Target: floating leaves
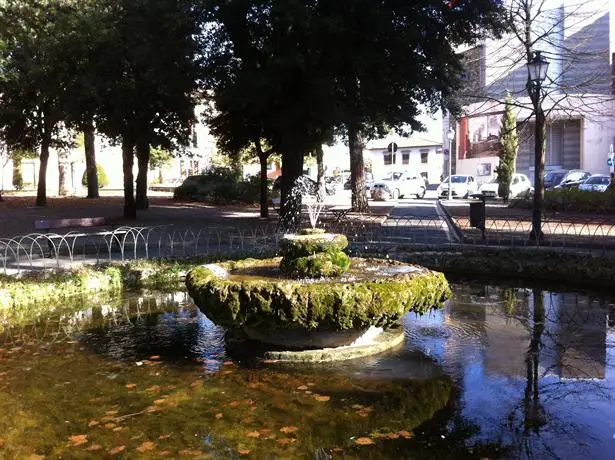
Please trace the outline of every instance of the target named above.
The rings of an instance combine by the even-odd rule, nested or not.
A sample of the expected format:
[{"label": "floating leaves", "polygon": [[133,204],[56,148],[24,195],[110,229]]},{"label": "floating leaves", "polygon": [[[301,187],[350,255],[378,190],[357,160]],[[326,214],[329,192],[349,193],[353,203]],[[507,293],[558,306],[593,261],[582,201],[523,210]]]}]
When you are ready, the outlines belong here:
[{"label": "floating leaves", "polygon": [[6,443],[4,439],[0,438],[0,448],[4,447],[5,443]]},{"label": "floating leaves", "polygon": [[413,433],[403,430],[398,432],[399,436],[400,436],[406,439],[409,439],[413,437]]},{"label": "floating leaves", "polygon": [[109,450],[108,453],[111,455],[116,455],[124,451],[126,447],[123,445],[119,445],[121,446],[118,446]]},{"label": "floating leaves", "polygon": [[87,435],[81,434],[79,435],[75,435],[68,437],[71,442],[73,446],[78,446],[84,444],[88,442]]},{"label": "floating leaves", "polygon": [[281,438],[277,440],[277,443],[284,446],[288,445],[293,444],[297,441],[296,438]]},{"label": "floating leaves", "polygon": [[155,385],[146,389],[147,392],[158,393],[161,391],[161,387],[159,385]]},{"label": "floating leaves", "polygon": [[221,413],[216,413],[215,416],[216,419],[219,420],[223,418],[223,414]]},{"label": "floating leaves", "polygon": [[246,433],[246,437],[253,438],[259,438],[261,435],[262,434],[258,431],[251,431]]},{"label": "floating leaves", "polygon": [[305,385],[300,385],[302,386],[297,387],[297,390],[304,391],[309,389],[309,387]]},{"label": "floating leaves", "polygon": [[128,389],[132,389],[136,388],[137,384],[131,383],[130,384],[126,384],[125,387]]},{"label": "floating leaves", "polygon": [[359,437],[354,440],[355,444],[363,446],[367,445],[371,445],[375,444],[373,440],[371,438],[367,437]]},{"label": "floating leaves", "polygon": [[142,453],[154,450],[155,446],[156,445],[152,442],[150,441],[146,441],[144,442],[136,448],[136,450]]},{"label": "floating leaves", "polygon": [[279,431],[283,433],[293,433],[297,431],[298,431],[298,427],[294,426],[283,426]]},{"label": "floating leaves", "polygon": [[330,396],[315,394],[314,395],[314,399],[317,401],[322,402],[326,402],[330,400]]},{"label": "floating leaves", "polygon": [[88,423],[88,427],[92,427],[96,426],[100,424],[100,422],[96,420],[92,420]]},{"label": "floating leaves", "polygon": [[250,452],[250,450],[246,449],[242,449],[238,450],[238,452],[240,455],[248,455]]},{"label": "floating leaves", "polygon": [[98,444],[93,444],[86,448],[87,451],[97,451],[102,449],[102,446]]}]

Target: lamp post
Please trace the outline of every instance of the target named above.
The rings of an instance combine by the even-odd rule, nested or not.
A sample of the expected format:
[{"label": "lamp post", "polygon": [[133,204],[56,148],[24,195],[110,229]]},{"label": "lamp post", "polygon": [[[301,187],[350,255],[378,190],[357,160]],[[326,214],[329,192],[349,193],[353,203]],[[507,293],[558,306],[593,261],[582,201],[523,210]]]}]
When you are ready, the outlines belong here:
[{"label": "lamp post", "polygon": [[532,102],[535,119],[535,147],[534,170],[534,192],[532,216],[532,228],[528,239],[538,241],[544,239],[544,234],[541,228],[542,212],[544,196],[544,184],[545,138],[545,116],[542,107],[542,94],[541,90],[542,84],[546,78],[549,64],[547,60],[542,56],[540,51],[535,51],[531,59],[527,62],[528,74],[528,80],[527,85],[528,93]]},{"label": "lamp post", "polygon": [[448,200],[450,201],[452,198],[452,178],[451,180],[452,172],[452,144],[455,137],[455,131],[451,126],[447,132],[447,138],[449,142],[448,175]]}]

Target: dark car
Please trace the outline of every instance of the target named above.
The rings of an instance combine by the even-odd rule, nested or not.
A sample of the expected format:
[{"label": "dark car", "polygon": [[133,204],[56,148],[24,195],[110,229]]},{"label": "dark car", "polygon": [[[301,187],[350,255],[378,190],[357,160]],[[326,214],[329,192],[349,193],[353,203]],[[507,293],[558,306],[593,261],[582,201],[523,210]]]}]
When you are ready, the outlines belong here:
[{"label": "dark car", "polygon": [[560,184],[561,182],[568,172],[567,170],[559,170],[555,171],[550,171],[544,174],[544,189],[550,189]]},{"label": "dark car", "polygon": [[[364,175],[365,185],[365,189],[369,191],[374,183],[373,173],[367,173],[367,171]],[[345,183],[344,186],[344,190],[350,190],[351,188],[351,178],[349,177]]]},{"label": "dark car", "polygon": [[567,189],[576,188],[591,176],[591,173],[586,171],[580,170],[569,170],[559,183],[552,188],[565,188]]}]

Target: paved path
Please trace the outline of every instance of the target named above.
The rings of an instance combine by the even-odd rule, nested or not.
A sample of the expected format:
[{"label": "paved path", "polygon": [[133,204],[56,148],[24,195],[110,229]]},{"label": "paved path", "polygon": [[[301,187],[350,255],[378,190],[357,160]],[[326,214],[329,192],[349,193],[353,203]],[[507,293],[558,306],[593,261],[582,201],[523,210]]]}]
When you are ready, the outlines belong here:
[{"label": "paved path", "polygon": [[403,199],[398,201],[396,206],[389,214],[388,218],[383,225],[384,232],[387,237],[395,241],[413,244],[443,245],[455,242],[454,234],[450,232],[445,216],[440,209],[434,192],[430,190],[424,199]]}]

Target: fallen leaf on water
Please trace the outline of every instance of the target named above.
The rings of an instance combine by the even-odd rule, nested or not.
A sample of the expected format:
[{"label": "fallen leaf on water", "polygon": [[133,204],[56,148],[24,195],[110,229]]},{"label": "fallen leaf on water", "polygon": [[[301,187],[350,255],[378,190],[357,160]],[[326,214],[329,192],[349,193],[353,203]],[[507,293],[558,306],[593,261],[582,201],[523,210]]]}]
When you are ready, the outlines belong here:
[{"label": "fallen leaf on water", "polygon": [[375,444],[373,440],[371,438],[365,437],[360,437],[356,439],[355,438],[354,442],[359,445],[371,445]]},{"label": "fallen leaf on water", "polygon": [[365,418],[369,416],[369,412],[361,411],[362,410],[358,411],[357,410],[356,415],[357,415],[361,417]]},{"label": "fallen leaf on water", "polygon": [[262,435],[266,435],[272,433],[272,430],[268,428],[263,428],[259,430],[258,430],[261,434]]},{"label": "fallen leaf on water", "polygon": [[278,431],[285,433],[293,433],[297,431],[298,429],[298,427],[294,426],[284,426]]},{"label": "fallen leaf on water", "polygon": [[281,438],[277,440],[277,443],[281,445],[287,445],[292,444],[296,442],[296,438]]},{"label": "fallen leaf on water", "polygon": [[328,401],[330,400],[330,396],[321,395],[315,394],[314,397],[317,401],[324,402]]},{"label": "fallen leaf on water", "polygon": [[250,452],[250,450],[246,449],[242,449],[238,450],[238,452],[240,455],[248,455]]},{"label": "fallen leaf on water", "polygon": [[221,373],[223,375],[228,375],[233,373],[233,371],[231,370],[226,370]]},{"label": "fallen leaf on water", "polygon": [[154,393],[160,392],[161,388],[159,385],[154,385],[154,386],[147,388],[146,391],[151,392],[156,392]]},{"label": "fallen leaf on water", "polygon": [[5,440],[0,438],[0,448],[4,447],[5,443]]},{"label": "fallen leaf on water", "polygon": [[412,433],[405,430],[403,430],[398,432],[399,436],[400,436],[406,439],[409,439],[413,437],[413,435]]},{"label": "fallen leaf on water", "polygon": [[154,450],[155,446],[156,445],[152,442],[150,441],[146,441],[136,448],[136,450],[143,453],[144,452],[150,451]]},{"label": "fallen leaf on water", "polygon": [[397,433],[388,433],[386,436],[386,438],[391,439],[397,439],[401,436]]},{"label": "fallen leaf on water", "polygon": [[334,452],[343,452],[343,448],[339,447],[335,447],[331,450]]},{"label": "fallen leaf on water", "polygon": [[297,387],[297,390],[304,391],[304,390],[308,390],[309,387],[305,385],[300,385],[302,386]]},{"label": "fallen leaf on water", "polygon": [[165,403],[167,401],[164,399],[158,399],[154,401],[154,404],[157,405],[161,405]]},{"label": "fallen leaf on water", "polygon": [[150,360],[160,360],[160,356],[158,355],[152,355],[154,356],[150,356],[149,359]]},{"label": "fallen leaf on water", "polygon": [[235,364],[231,361],[226,361],[222,364],[225,366],[228,366],[233,365]]},{"label": "fallen leaf on water", "polygon": [[114,423],[106,423],[104,426],[104,428],[108,429],[112,429],[116,427],[117,425]]},{"label": "fallen leaf on water", "polygon": [[267,364],[273,364],[279,362],[276,360],[266,359],[262,361],[262,363]]},{"label": "fallen leaf on water", "polygon": [[97,451],[102,449],[102,446],[98,444],[92,444],[85,450],[90,451]]},{"label": "fallen leaf on water", "polygon": [[261,435],[262,434],[258,431],[251,431],[246,433],[246,436],[252,438],[259,438]]},{"label": "fallen leaf on water", "polygon": [[187,449],[183,449],[179,451],[179,454],[185,456],[198,456],[202,455],[202,452],[197,450]]},{"label": "fallen leaf on water", "polygon": [[193,388],[202,387],[204,384],[205,383],[201,380],[195,380],[190,386]]},{"label": "fallen leaf on water", "polygon": [[215,418],[218,419],[218,420],[223,418],[223,414],[221,413],[217,413],[216,415],[215,413]]},{"label": "fallen leaf on water", "polygon": [[78,446],[84,444],[88,442],[87,435],[80,434],[82,435],[74,435],[69,437],[70,440],[73,445],[74,446]]},{"label": "fallen leaf on water", "polygon": [[96,420],[92,420],[88,423],[88,427],[92,427],[100,424],[100,422]]},{"label": "fallen leaf on water", "polygon": [[137,385],[133,383],[129,383],[131,384],[127,384],[124,386],[128,389],[134,389]]},{"label": "fallen leaf on water", "polygon": [[241,401],[233,401],[228,405],[232,408],[236,408],[239,407],[241,403],[239,402]]},{"label": "fallen leaf on water", "polygon": [[350,407],[353,409],[363,409],[364,407],[364,406],[359,404],[355,404]]},{"label": "fallen leaf on water", "polygon": [[315,383],[309,382],[306,384],[311,387],[311,386],[315,386]]},{"label": "fallen leaf on water", "polygon": [[108,453],[111,455],[116,455],[124,451],[125,450],[125,446],[123,445],[119,445],[121,446],[118,446],[109,450]]},{"label": "fallen leaf on water", "polygon": [[171,455],[171,452],[167,450],[159,452],[159,455],[162,456],[167,456]]},{"label": "fallen leaf on water", "polygon": [[122,431],[126,428],[120,427],[114,427],[112,431],[117,432]]},{"label": "fallen leaf on water", "polygon": [[41,460],[45,459],[45,456],[43,455],[33,454],[28,457],[28,460]]},{"label": "fallen leaf on water", "polygon": [[164,440],[169,438],[171,436],[168,434],[163,434],[165,435],[160,435],[159,438],[160,440]]},{"label": "fallen leaf on water", "polygon": [[118,410],[108,410],[110,411],[106,411],[105,413],[107,416],[116,415],[118,412]]}]

